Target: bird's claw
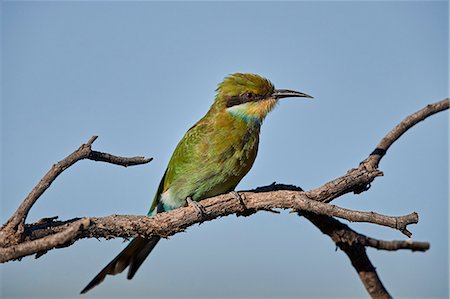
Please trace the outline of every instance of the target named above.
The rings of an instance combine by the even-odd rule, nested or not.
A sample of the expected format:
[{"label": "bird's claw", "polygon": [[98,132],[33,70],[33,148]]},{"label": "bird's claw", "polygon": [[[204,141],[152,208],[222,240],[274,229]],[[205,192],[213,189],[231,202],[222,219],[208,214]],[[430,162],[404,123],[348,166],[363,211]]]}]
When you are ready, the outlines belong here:
[{"label": "bird's claw", "polygon": [[235,191],[231,191],[230,193],[232,194],[235,199],[237,199],[245,211],[246,209],[247,211],[247,207],[245,201],[245,196],[243,193],[242,195]]},{"label": "bird's claw", "polygon": [[186,200],[189,206],[192,206],[197,212],[201,217],[205,217],[207,214],[207,213],[203,206],[197,202],[193,200],[192,199],[191,197],[187,197]]},{"label": "bird's claw", "polygon": [[254,213],[254,209],[249,209],[246,204],[246,199],[244,194],[239,194],[239,193],[235,191],[231,191],[230,193],[234,198],[238,200],[242,208],[242,212],[237,213],[237,216],[248,216]]}]

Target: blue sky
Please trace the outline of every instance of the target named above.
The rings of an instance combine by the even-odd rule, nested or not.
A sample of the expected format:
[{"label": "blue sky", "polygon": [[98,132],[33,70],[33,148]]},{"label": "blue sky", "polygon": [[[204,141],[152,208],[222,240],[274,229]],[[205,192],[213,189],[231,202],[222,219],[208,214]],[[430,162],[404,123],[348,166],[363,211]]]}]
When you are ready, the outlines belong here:
[{"label": "blue sky", "polygon": [[[254,166],[237,188],[248,189],[276,182],[299,185],[305,189],[317,187],[354,167],[372,151],[379,139],[404,117],[428,104],[448,97],[448,3],[443,1],[411,2],[133,2],[28,2],[2,1],[1,5],[2,97],[1,103],[2,161],[1,220],[2,224],[50,167],[92,136],[99,135],[93,149],[126,156],[142,155],[155,157],[149,165],[126,168],[84,160],[63,173],[32,209],[28,221],[58,215],[61,219],[114,214],[145,214],[172,152],[183,133],[207,111],[212,102],[216,86],[228,73],[253,72],[269,78],[277,87],[298,90],[315,96],[315,101],[284,100],[267,118],[262,128],[260,150]],[[285,212],[281,215],[261,214],[246,218],[231,216],[190,228],[187,232],[160,243],[131,282],[124,275],[112,277],[84,297],[148,298],[217,297],[249,298],[366,297],[366,292],[346,257],[330,240],[305,220]],[[428,119],[404,135],[391,149],[380,165],[386,176],[375,180],[370,191],[357,195],[346,195],[333,203],[349,208],[398,215],[416,211],[420,216],[420,223],[410,227],[414,240],[431,241],[431,248],[427,253],[367,251],[387,288],[394,297],[448,298],[448,111]],[[36,261],[33,257],[0,265],[2,298],[79,298],[78,293],[91,278],[125,246],[121,241],[90,240],[81,240],[69,248],[52,251]],[[382,239],[405,239],[399,232],[366,224],[350,224],[357,231]]]}]

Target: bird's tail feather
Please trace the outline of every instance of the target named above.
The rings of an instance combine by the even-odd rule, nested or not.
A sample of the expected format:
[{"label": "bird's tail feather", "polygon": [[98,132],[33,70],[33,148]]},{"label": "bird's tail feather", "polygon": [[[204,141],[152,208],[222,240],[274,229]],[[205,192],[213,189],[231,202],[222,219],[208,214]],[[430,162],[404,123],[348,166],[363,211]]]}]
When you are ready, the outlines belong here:
[{"label": "bird's tail feather", "polygon": [[99,284],[104,280],[107,275],[115,275],[122,272],[129,265],[129,269],[127,277],[128,279],[132,279],[136,272],[139,268],[143,262],[153,249],[161,238],[159,236],[155,236],[148,239],[138,237],[132,240],[125,249],[120,252],[112,261],[101,270],[81,292],[82,295]]}]

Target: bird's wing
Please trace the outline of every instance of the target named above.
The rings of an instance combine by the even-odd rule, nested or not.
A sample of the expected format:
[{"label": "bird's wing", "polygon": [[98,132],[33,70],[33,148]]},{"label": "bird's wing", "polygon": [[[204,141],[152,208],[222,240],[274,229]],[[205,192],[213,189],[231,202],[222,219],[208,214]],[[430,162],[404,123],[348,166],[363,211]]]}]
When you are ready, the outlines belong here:
[{"label": "bird's wing", "polygon": [[176,179],[182,177],[188,179],[186,175],[187,169],[192,170],[192,164],[198,164],[199,159],[198,155],[201,155],[202,149],[198,148],[200,144],[205,145],[208,141],[209,132],[211,131],[211,127],[206,119],[202,119],[189,129],[180,141],[173,153],[166,170],[161,180],[150,209],[148,215],[154,215],[155,213],[165,211],[160,201],[161,194],[168,190]]},{"label": "bird's wing", "polygon": [[154,199],[151,206],[149,211],[147,215],[151,216],[154,215],[159,212],[162,212],[162,208],[160,204],[158,207],[160,196],[163,192],[163,189],[167,170],[166,170],[161,180],[157,191],[155,194]]}]

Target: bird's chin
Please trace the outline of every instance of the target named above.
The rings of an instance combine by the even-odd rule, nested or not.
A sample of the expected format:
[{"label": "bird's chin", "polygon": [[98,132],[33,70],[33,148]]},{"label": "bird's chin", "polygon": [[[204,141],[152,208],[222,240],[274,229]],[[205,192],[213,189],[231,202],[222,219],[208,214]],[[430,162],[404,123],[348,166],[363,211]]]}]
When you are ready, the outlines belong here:
[{"label": "bird's chin", "polygon": [[278,102],[278,99],[274,98],[268,98],[263,100],[262,100],[255,103],[254,107],[249,112],[256,117],[261,121],[266,117],[269,112],[273,110]]}]

